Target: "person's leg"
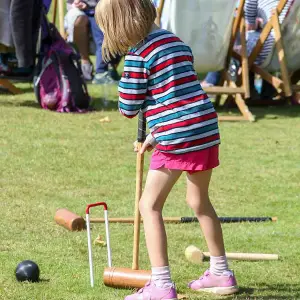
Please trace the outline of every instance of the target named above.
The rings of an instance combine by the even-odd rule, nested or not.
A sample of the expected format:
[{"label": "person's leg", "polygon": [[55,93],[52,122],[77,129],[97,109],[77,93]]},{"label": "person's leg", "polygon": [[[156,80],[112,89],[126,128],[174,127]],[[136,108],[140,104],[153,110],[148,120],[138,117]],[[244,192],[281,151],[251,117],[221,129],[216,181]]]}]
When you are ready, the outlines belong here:
[{"label": "person's leg", "polygon": [[21,68],[28,68],[33,67],[34,63],[36,40],[37,34],[40,24],[40,13],[42,5],[42,0],[11,0],[10,13],[11,27],[12,35],[16,50],[16,54],[18,61],[18,66]]},{"label": "person's leg", "polygon": [[265,80],[263,80],[262,83],[261,95],[261,99],[270,100],[271,100],[278,94],[277,91],[272,84]]},{"label": "person's leg", "polygon": [[205,78],[201,83],[203,87],[212,86],[217,86],[221,78],[221,72],[208,72]]},{"label": "person's leg", "polygon": [[85,63],[90,62],[89,53],[89,18],[85,15],[81,15],[79,16],[78,16],[74,24],[74,42],[77,47],[80,54],[81,55],[82,63]]},{"label": "person's leg", "polygon": [[94,17],[90,15],[89,19],[92,36],[96,46],[96,69],[95,67],[96,74],[103,73],[107,71],[108,69],[108,64],[103,60],[102,55],[102,46],[104,38],[103,32],[102,32],[98,26]]},{"label": "person's leg", "polygon": [[96,46],[96,73],[95,77],[93,81],[94,84],[108,84],[115,83],[113,82],[119,80],[119,77],[117,73],[115,68],[115,64],[119,59],[120,58],[115,58],[111,61],[108,63],[103,60],[102,53],[102,46],[104,38],[103,32],[100,29],[95,20],[94,16],[90,16],[89,18],[90,22],[91,30],[94,42]]},{"label": "person's leg", "polygon": [[78,16],[74,24],[74,42],[77,47],[81,57],[81,67],[83,75],[83,76],[87,81],[92,80],[93,68],[93,66],[90,60],[89,53],[89,18],[85,15],[81,15],[79,16]]},{"label": "person's leg", "polygon": [[221,256],[225,255],[225,252],[223,238],[221,225],[217,215],[210,201],[208,193],[209,184],[212,172],[212,170],[208,170],[206,171],[198,172],[191,174],[187,174],[187,203],[193,210],[200,223],[201,228],[205,237],[209,251],[212,256]]},{"label": "person's leg", "polygon": [[143,194],[140,201],[140,211],[144,221],[144,227],[147,246],[148,251],[151,264],[152,267],[161,267],[169,265],[167,253],[167,242],[165,229],[162,216],[162,210],[167,197],[173,186],[181,175],[182,171],[178,170],[171,170],[162,168],[158,170],[149,170]]},{"label": "person's leg", "polygon": [[151,294],[151,299],[166,299],[170,300],[177,299],[176,289],[171,280],[167,250],[167,238],[162,215],[162,210],[167,197],[176,182],[183,171],[177,170],[171,170],[162,168],[158,170],[149,170],[143,194],[140,201],[140,211],[143,219],[147,248],[152,269],[151,283],[150,283],[137,293],[125,298],[125,300],[133,300],[148,299]]},{"label": "person's leg", "polygon": [[[261,65],[263,64],[270,59],[270,54],[272,57],[272,52],[277,50],[272,50],[274,46],[275,42],[273,35],[269,35],[267,39],[264,43],[260,53],[259,54],[255,62],[256,64]],[[278,94],[277,91],[272,84],[264,80],[262,82],[261,94],[260,92],[261,99],[270,100],[271,100]]]},{"label": "person's leg", "polygon": [[81,65],[83,75],[86,80],[92,80],[93,67],[89,57],[89,20],[84,12],[76,8],[71,8],[68,12],[65,18],[65,26],[67,31],[68,37],[68,42],[75,44],[81,57],[82,64]]},{"label": "person's leg", "polygon": [[227,260],[225,254],[223,237],[221,225],[217,215],[209,199],[208,190],[212,172],[212,170],[205,171],[202,171],[191,174],[187,174],[187,203],[193,210],[198,219],[208,247],[211,256],[210,259],[210,269],[205,272],[204,275],[197,280],[192,281],[189,285],[191,289],[199,291],[207,291],[219,294],[232,294],[238,291],[235,278],[232,272],[228,270]]}]

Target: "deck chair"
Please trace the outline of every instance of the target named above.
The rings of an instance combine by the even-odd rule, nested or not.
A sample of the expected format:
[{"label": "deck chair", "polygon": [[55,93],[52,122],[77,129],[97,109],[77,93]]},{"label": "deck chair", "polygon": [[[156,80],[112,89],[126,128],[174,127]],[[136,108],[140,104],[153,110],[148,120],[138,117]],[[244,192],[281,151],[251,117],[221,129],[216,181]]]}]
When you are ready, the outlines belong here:
[{"label": "deck chair", "polygon": [[[269,82],[288,99],[291,97],[294,92],[300,91],[300,86],[296,84],[293,85],[291,80],[293,73],[300,70],[300,0],[295,0],[281,25],[279,22],[279,16],[288,0],[280,0],[277,7],[274,11],[273,16],[265,26],[255,47],[249,57],[249,66],[253,72],[257,73],[265,80]],[[254,65],[254,63],[272,29],[274,30],[275,39],[275,43],[272,50],[261,66]],[[281,76],[275,76],[274,73],[278,73],[279,70]],[[293,83],[297,83],[300,78],[299,78]]]},{"label": "deck chair", "polygon": [[[177,35],[192,48],[195,61],[194,60],[195,70],[199,73],[204,73],[210,71],[222,71],[223,75],[223,80],[219,86],[205,88],[206,93],[216,95],[218,99],[222,95],[231,95],[234,99],[242,115],[240,116],[223,116],[219,117],[220,120],[237,121],[243,120],[250,121],[256,120],[245,103],[244,98],[249,98],[250,94],[248,62],[246,47],[245,32],[245,21],[243,15],[243,9],[245,0],[241,0],[236,11],[236,0],[191,0],[187,1],[173,0],[161,0],[158,12],[162,19],[161,27],[171,31]],[[232,57],[234,42],[239,31],[240,35],[242,48],[241,52],[242,58],[242,73],[238,82],[234,82],[227,76],[231,55]]]}]

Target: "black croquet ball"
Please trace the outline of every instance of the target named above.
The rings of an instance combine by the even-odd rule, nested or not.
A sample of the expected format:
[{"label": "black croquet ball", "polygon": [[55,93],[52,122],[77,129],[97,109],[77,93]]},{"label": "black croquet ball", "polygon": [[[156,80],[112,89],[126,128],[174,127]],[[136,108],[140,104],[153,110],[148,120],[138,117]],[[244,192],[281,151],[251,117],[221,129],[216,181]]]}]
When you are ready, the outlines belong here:
[{"label": "black croquet ball", "polygon": [[17,267],[16,270],[16,279],[21,282],[23,281],[38,282],[39,280],[39,275],[40,271],[38,265],[34,262],[29,260],[25,260],[21,262],[20,262]]}]

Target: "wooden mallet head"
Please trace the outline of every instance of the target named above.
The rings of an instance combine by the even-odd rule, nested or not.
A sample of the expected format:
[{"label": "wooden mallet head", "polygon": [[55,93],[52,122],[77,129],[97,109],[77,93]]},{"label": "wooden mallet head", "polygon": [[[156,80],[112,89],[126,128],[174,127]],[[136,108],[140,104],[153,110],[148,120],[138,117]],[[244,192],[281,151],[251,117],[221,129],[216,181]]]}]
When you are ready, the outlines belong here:
[{"label": "wooden mallet head", "polygon": [[151,277],[151,271],[141,270],[135,270],[128,268],[120,268],[112,267],[110,268],[105,268],[103,276],[103,280],[105,285],[109,287],[120,288],[140,288],[144,287],[147,282],[150,281]]},{"label": "wooden mallet head", "polygon": [[58,224],[62,226],[71,231],[81,231],[85,229],[86,229],[86,223],[83,217],[77,215],[70,211],[66,209],[58,209],[56,212],[54,219],[56,222]]},{"label": "wooden mallet head", "polygon": [[198,248],[195,246],[191,245],[187,247],[185,251],[185,256],[187,260],[191,262],[196,264],[200,264],[204,261],[205,257],[202,251]]}]

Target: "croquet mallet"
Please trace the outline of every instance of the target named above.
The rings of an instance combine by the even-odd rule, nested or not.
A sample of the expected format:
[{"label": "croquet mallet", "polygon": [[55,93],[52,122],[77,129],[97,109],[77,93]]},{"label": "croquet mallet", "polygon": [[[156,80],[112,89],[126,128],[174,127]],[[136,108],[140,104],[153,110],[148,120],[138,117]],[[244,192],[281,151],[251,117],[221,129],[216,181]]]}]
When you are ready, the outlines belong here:
[{"label": "croquet mallet", "polygon": [[[57,224],[62,226],[71,231],[80,231],[86,229],[86,226],[84,218],[66,209],[58,209],[55,214],[54,218]],[[253,222],[276,222],[278,217],[219,217],[220,223],[230,223]],[[198,223],[198,219],[195,217],[163,217],[164,223],[178,224],[181,223]],[[128,218],[109,218],[109,223],[121,223],[134,224],[134,220],[133,216]],[[105,218],[90,218],[90,223],[105,223]],[[143,221],[140,217],[140,222],[144,222]]]},{"label": "croquet mallet", "polygon": [[[140,232],[140,228],[141,218],[139,210],[139,203],[142,193],[143,176],[144,158],[144,154],[140,154],[138,150],[137,154],[136,167],[136,182],[135,205],[134,232],[133,252],[133,256],[132,269],[122,268],[117,268],[111,267],[105,268],[104,273],[104,285],[112,287],[141,288],[150,280],[151,276],[151,271],[139,270],[139,254]],[[140,151],[142,145],[145,140],[146,127],[146,123],[144,118],[142,112],[139,113],[138,130],[138,144],[137,146]]]},{"label": "croquet mallet", "polygon": [[[249,222],[253,223],[266,222],[275,222],[277,221],[277,217],[219,217],[219,221],[222,223],[238,223]],[[164,217],[163,219],[164,223],[178,224],[181,223],[197,223],[199,222],[197,218],[195,217]],[[133,224],[134,222],[134,218],[130,217],[126,218],[111,218],[109,219],[110,223],[122,223]],[[105,220],[102,218],[93,218],[92,220],[91,218],[91,223],[104,223]],[[81,218],[78,215],[78,219]],[[142,218],[140,222],[143,222]]]},{"label": "croquet mallet", "polygon": [[[251,253],[226,253],[226,255],[227,259],[232,260],[256,261],[263,260],[278,260],[278,256],[277,254],[273,254]],[[191,245],[186,248],[185,252],[185,256],[187,260],[195,264],[199,264],[203,263],[204,260],[210,258],[210,253],[208,252],[203,252],[198,248],[195,246]]]}]

